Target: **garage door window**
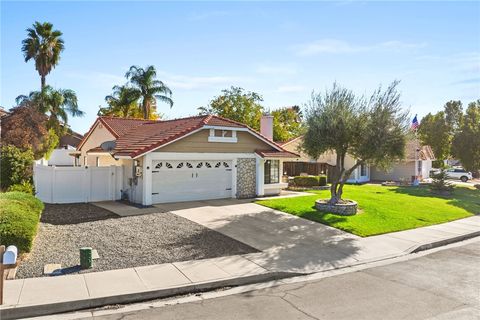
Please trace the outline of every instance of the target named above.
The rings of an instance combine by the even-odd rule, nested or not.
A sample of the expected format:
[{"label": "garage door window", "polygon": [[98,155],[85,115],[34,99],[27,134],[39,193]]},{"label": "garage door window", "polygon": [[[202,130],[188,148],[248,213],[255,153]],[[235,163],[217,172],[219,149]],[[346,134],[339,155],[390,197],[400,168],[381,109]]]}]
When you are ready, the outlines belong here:
[{"label": "garage door window", "polygon": [[264,183],[266,184],[270,184],[279,183],[279,160],[266,160],[264,166]]}]

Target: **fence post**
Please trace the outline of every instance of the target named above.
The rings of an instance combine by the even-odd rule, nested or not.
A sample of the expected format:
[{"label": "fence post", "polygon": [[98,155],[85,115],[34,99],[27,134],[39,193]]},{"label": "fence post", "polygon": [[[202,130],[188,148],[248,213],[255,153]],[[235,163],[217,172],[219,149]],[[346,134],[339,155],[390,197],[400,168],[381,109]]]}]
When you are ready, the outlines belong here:
[{"label": "fence post", "polygon": [[[55,201],[54,194],[55,196],[56,172],[56,168],[57,167],[53,166],[51,168],[51,173],[50,178],[51,176],[51,183],[50,181],[51,187],[51,193],[50,197],[51,203],[56,203]],[[49,168],[51,167],[46,167]]]}]

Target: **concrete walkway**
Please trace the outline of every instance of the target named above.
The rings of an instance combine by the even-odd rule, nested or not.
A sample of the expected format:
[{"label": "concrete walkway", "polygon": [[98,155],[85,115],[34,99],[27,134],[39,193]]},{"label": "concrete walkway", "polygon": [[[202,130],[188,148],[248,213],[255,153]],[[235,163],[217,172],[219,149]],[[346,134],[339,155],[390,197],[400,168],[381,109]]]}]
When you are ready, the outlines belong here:
[{"label": "concrete walkway", "polygon": [[263,281],[301,274],[317,272],[367,263],[405,255],[412,252],[480,235],[480,217],[476,216],[438,225],[365,238],[359,237],[330,227],[257,205],[248,201],[226,200],[158,205],[156,210],[168,211],[215,230],[260,250],[262,252],[238,256],[234,256],[109,271],[47,278],[35,278],[5,281],[5,303],[0,309],[2,319],[16,318],[82,309],[111,304],[132,302],[229,286]]}]

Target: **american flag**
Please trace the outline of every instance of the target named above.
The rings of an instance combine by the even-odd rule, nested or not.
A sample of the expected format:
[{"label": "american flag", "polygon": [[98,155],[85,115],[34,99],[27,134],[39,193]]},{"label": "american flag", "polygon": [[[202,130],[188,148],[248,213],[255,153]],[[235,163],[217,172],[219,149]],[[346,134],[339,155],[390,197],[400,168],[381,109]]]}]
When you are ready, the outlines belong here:
[{"label": "american flag", "polygon": [[419,123],[417,119],[417,115],[416,114],[412,121],[411,128],[411,129],[415,131],[416,130],[418,129],[419,125]]}]

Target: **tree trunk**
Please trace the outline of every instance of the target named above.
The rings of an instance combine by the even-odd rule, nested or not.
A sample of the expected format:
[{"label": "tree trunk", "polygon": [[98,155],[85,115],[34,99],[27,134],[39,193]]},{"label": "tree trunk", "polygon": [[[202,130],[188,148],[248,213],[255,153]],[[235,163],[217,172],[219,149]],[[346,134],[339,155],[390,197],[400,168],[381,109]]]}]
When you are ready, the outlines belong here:
[{"label": "tree trunk", "polygon": [[149,104],[148,100],[144,98],[142,105],[143,113],[144,120],[145,119],[149,119]]},{"label": "tree trunk", "polygon": [[41,75],[41,90],[43,90],[45,88],[46,84],[46,79],[45,75]]}]

